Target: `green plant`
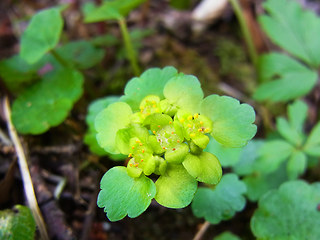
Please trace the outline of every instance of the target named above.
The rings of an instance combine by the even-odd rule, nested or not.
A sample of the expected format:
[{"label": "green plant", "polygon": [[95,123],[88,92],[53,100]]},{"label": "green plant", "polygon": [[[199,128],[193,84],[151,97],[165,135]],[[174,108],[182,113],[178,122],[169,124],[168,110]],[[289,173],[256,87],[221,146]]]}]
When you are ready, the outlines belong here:
[{"label": "green plant", "polygon": [[[198,79],[191,75],[184,75],[171,66],[163,69],[152,68],[146,71],[139,77],[134,78],[127,83],[125,93],[118,102],[112,103],[95,117],[95,127],[99,144],[107,153],[128,155],[129,160],[126,168],[121,166],[110,169],[101,180],[101,190],[98,197],[98,206],[104,208],[110,221],[116,221],[122,219],[128,214],[129,217],[136,217],[146,210],[153,198],[162,205],[171,208],[181,208],[190,204],[197,189],[197,181],[213,185],[219,184],[222,174],[220,163],[216,156],[209,152],[203,152],[209,142],[209,134],[219,143],[228,147],[242,147],[256,134],[255,114],[251,106],[244,104],[240,104],[238,100],[230,97],[213,95],[204,98]],[[155,183],[149,178],[151,174],[159,175]]]},{"label": "green plant", "polygon": [[258,63],[259,73],[259,78],[262,83],[257,89],[253,97],[257,100],[261,101],[266,100],[274,102],[284,102],[301,97],[309,93],[313,89],[316,84],[318,77],[317,71],[320,65],[320,40],[318,36],[320,29],[320,18],[312,11],[303,9],[297,1],[287,0],[268,0],[263,4],[265,9],[270,15],[261,15],[259,19],[262,27],[273,42],[288,52],[289,54],[275,52],[261,56]]},{"label": "green plant", "polygon": [[[64,121],[74,104],[81,96],[83,92],[83,85],[84,77],[80,71],[91,67],[100,62],[104,55],[104,51],[93,46],[90,42],[84,41],[77,41],[68,43],[62,46],[57,46],[62,32],[63,24],[63,19],[61,13],[66,7],[55,7],[40,11],[32,17],[28,26],[22,35],[20,53],[0,62],[0,74],[8,88],[13,94],[17,96],[12,106],[12,120],[16,128],[20,133],[27,134],[40,134],[45,132],[51,127],[57,126]],[[47,26],[47,21],[53,25],[49,28]]]}]

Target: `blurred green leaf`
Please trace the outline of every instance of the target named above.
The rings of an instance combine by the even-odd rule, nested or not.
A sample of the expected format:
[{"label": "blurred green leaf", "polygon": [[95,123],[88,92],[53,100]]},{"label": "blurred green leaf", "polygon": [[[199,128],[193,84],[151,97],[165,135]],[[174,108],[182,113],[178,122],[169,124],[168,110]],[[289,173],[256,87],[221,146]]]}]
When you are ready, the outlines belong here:
[{"label": "blurred green leaf", "polygon": [[251,220],[251,229],[254,235],[259,239],[286,240],[301,239],[316,240],[320,239],[320,212],[318,208],[320,201],[320,183],[316,183],[311,185],[303,181],[296,180],[282,184],[278,190],[272,190],[267,193],[259,200],[258,207]]},{"label": "blurred green leaf", "polygon": [[276,102],[284,102],[303,96],[307,94],[312,90],[316,83],[318,77],[315,71],[311,70],[292,58],[286,55],[278,53],[269,53],[261,56],[259,60],[259,77],[263,82],[257,89],[253,96],[256,100],[261,101],[268,100]]},{"label": "blurred green leaf", "polygon": [[268,0],[263,5],[269,15],[260,16],[259,20],[264,30],[273,41],[275,43],[296,57],[301,59],[311,66],[317,68],[320,64],[320,43],[318,35],[320,31],[320,18],[313,12],[302,7],[297,1],[289,0]]},{"label": "blurred green leaf", "polygon": [[241,238],[228,231],[224,232],[220,234],[212,240],[241,240]]},{"label": "blurred green leaf", "polygon": [[287,171],[289,179],[292,180],[296,179],[302,174],[303,174],[307,166],[307,157],[304,153],[300,151],[295,151],[290,157],[288,161],[287,167]]},{"label": "blurred green leaf", "polygon": [[236,212],[241,211],[245,207],[246,201],[243,195],[246,191],[246,187],[244,183],[238,179],[238,176],[234,174],[224,174],[219,184],[212,189],[208,188],[200,187],[197,192],[192,203],[192,210],[195,216],[200,217],[204,217],[208,221],[213,224],[217,224],[224,220],[230,219],[234,216]]},{"label": "blurred green leaf", "polygon": [[25,134],[40,134],[45,132],[51,127],[57,126],[64,121],[75,102],[79,99],[82,94],[83,77],[81,73],[70,69],[59,69],[61,70],[52,71],[44,75],[43,79],[23,91],[13,103],[12,108],[12,120],[18,132]]},{"label": "blurred green leaf", "polygon": [[111,1],[104,1],[101,6],[96,7],[91,5],[87,6],[84,10],[85,16],[85,22],[88,23],[97,22],[107,20],[118,20],[122,18],[127,16],[133,9],[137,7],[141,4],[147,0],[113,0]]},{"label": "blurred green leaf", "polygon": [[56,46],[59,41],[63,26],[63,20],[61,14],[61,9],[57,8],[51,8],[40,11],[33,16],[27,28],[22,35],[21,39],[20,52],[20,56],[27,62],[31,64],[35,63],[42,58],[45,54]]},{"label": "blurred green leaf", "polygon": [[65,60],[72,63],[76,68],[81,69],[87,69],[91,67],[92,67],[98,63],[104,58],[105,54],[104,50],[94,47],[94,45],[88,41],[81,40],[79,41],[70,42],[61,47],[60,47],[56,50],[59,55]]},{"label": "blurred green leaf", "polygon": [[25,206],[20,205],[16,205],[13,210],[4,210],[0,211],[0,239],[7,240],[34,240],[35,238],[36,225],[31,212],[29,208]]},{"label": "blurred green leaf", "polygon": [[99,207],[104,209],[110,221],[117,221],[123,219],[127,214],[131,219],[138,216],[145,211],[150,204],[156,192],[155,184],[148,178],[143,174],[138,178],[133,178],[129,176],[125,167],[115,167],[106,172],[101,181],[100,186],[101,190],[98,196],[97,203]]},{"label": "blurred green leaf", "polygon": [[319,157],[320,155],[320,122],[317,123],[317,124],[312,130],[309,136],[303,149],[308,155],[315,157]]}]

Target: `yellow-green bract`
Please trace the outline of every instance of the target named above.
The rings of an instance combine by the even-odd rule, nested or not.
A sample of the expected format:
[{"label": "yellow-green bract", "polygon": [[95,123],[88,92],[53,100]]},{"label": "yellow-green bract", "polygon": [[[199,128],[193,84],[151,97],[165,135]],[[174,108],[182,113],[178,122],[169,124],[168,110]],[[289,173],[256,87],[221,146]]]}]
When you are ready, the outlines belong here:
[{"label": "yellow-green bract", "polygon": [[[162,205],[171,208],[183,208],[190,204],[197,189],[197,182],[202,182],[213,185],[218,184],[222,176],[222,171],[220,163],[216,156],[208,151],[204,152],[210,140],[210,135],[218,142],[227,147],[243,147],[256,134],[255,113],[252,107],[233,98],[225,96],[211,95],[205,98],[199,81],[195,76],[179,73],[174,67],[166,67],[162,69],[153,68],[146,71],[139,77],[131,79],[126,86],[124,96],[101,111],[95,118],[96,137],[99,145],[107,152],[111,154],[123,154],[128,156],[127,167],[115,167],[106,172],[101,182],[101,190],[98,197],[98,206],[104,208],[108,218],[112,221],[117,221],[126,216],[135,217],[145,211],[153,198]],[[155,182],[148,177],[151,173],[158,177]]]}]

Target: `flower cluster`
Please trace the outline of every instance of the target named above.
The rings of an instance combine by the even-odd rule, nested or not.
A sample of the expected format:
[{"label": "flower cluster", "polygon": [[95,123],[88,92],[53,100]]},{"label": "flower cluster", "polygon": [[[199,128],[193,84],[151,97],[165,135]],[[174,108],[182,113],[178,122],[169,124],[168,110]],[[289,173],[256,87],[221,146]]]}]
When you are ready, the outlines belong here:
[{"label": "flower cluster", "polygon": [[[218,184],[222,175],[222,170],[219,161],[215,155],[205,150],[211,138],[228,147],[242,147],[256,134],[256,127],[253,123],[255,119],[255,113],[251,106],[244,104],[240,104],[238,100],[225,96],[211,95],[205,98],[199,82],[195,76],[178,73],[174,67],[167,67],[163,69],[149,69],[140,76],[129,81],[125,89],[125,94],[116,102],[111,104],[97,115],[95,122],[98,143],[106,151],[111,154],[123,154],[128,156],[127,167],[114,167],[107,172],[101,182],[101,191],[98,198],[98,206],[104,207],[110,220],[118,220],[126,216],[135,217],[142,213],[148,206],[153,197],[161,205],[172,208],[181,208],[190,204],[197,189],[197,181],[209,184]],[[159,175],[155,183],[147,176],[152,174]],[[127,194],[123,197],[122,192]]]}]

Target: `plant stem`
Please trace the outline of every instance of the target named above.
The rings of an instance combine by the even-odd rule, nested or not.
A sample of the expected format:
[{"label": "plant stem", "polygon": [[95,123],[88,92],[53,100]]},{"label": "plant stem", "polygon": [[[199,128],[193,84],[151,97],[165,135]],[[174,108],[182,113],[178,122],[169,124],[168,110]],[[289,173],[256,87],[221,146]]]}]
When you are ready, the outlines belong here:
[{"label": "plant stem", "polygon": [[193,240],[201,240],[203,236],[211,224],[210,222],[206,221],[202,224],[202,225],[199,230],[194,237]]},{"label": "plant stem", "polygon": [[128,30],[126,22],[124,18],[122,18],[118,20],[123,38],[125,46],[127,53],[127,57],[130,63],[134,73],[137,76],[141,74],[140,69],[138,65],[137,56],[132,44]]},{"label": "plant stem", "polygon": [[4,103],[4,110],[8,128],[9,134],[15,148],[18,158],[19,167],[23,182],[24,189],[28,204],[32,213],[36,223],[39,229],[40,235],[41,240],[49,240],[48,234],[46,229],[44,219],[43,221],[42,215],[39,208],[35,194],[31,177],[24,151],[20,141],[17,133],[12,123],[11,118],[11,112],[8,98],[5,96]]},{"label": "plant stem", "polygon": [[61,65],[66,68],[70,67],[70,64],[63,59],[53,48],[51,51],[50,51],[52,55],[60,64]]},{"label": "plant stem", "polygon": [[243,34],[246,44],[248,48],[250,58],[255,67],[257,68],[257,64],[258,56],[253,42],[251,33],[250,32],[243,14],[243,12],[239,3],[238,0],[229,0],[230,4],[231,4],[237,18],[239,22],[241,30]]}]

